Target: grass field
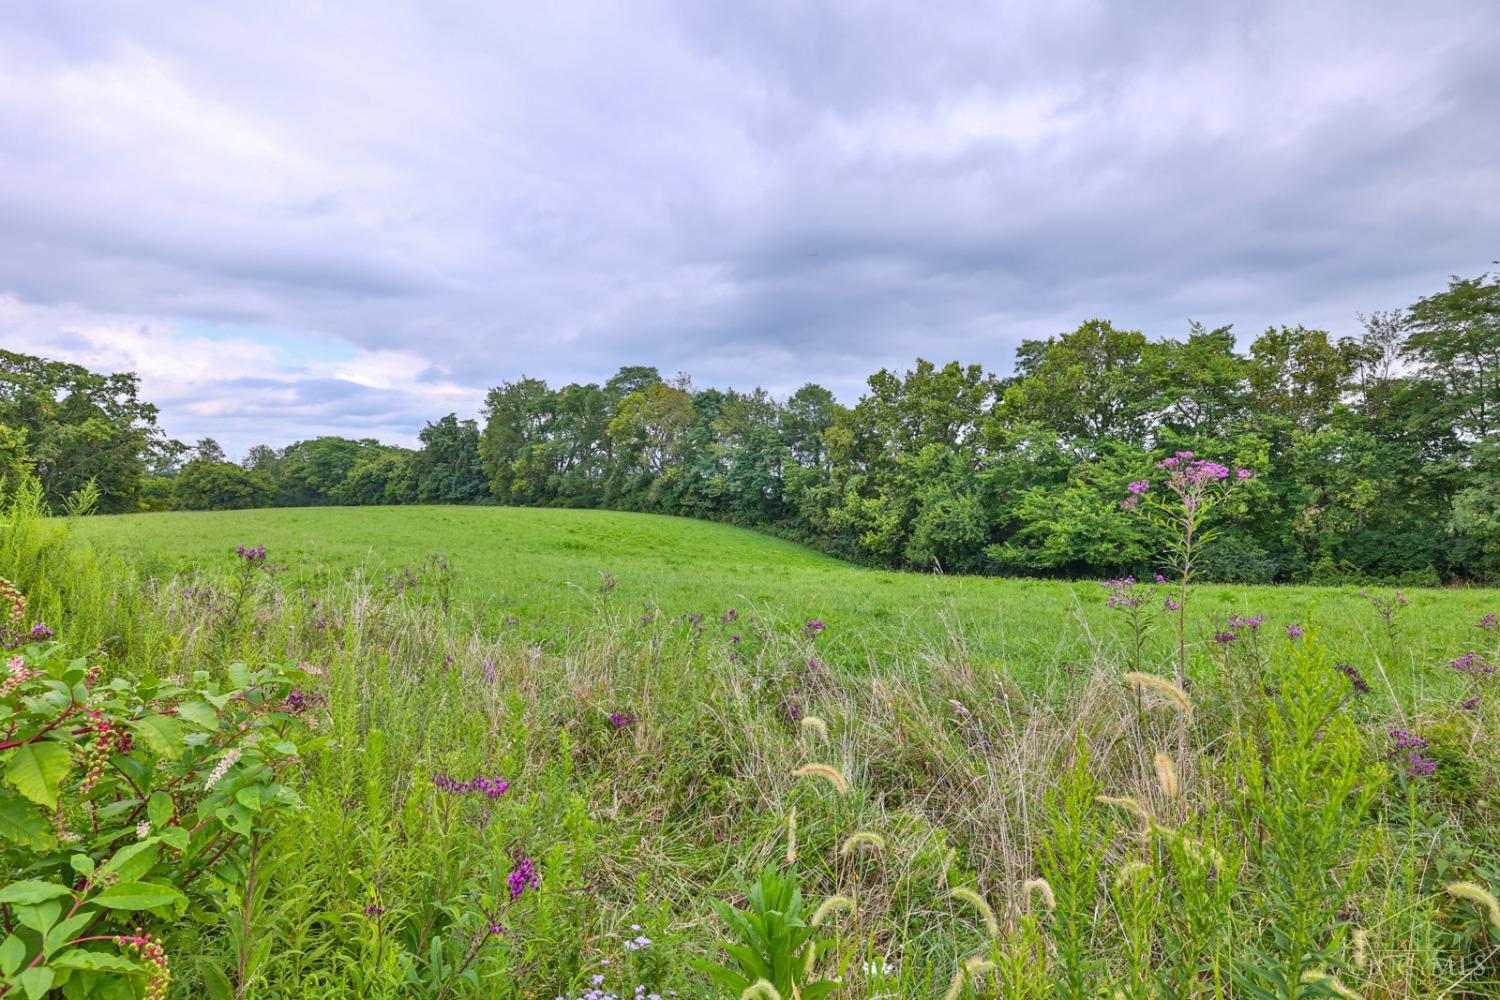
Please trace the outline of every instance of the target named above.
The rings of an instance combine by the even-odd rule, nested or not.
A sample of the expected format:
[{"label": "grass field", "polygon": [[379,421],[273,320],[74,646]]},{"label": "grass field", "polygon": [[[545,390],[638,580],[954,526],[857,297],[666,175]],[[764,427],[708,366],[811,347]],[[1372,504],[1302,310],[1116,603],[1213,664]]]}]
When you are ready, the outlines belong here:
[{"label": "grass field", "polygon": [[[310,509],[50,519],[12,509],[0,534],[0,568],[74,655],[101,665],[105,678],[235,677],[233,662],[299,664],[298,718],[312,740],[284,774],[303,800],[196,883],[192,918],[156,925],[171,957],[173,997],[356,999],[737,997],[703,970],[730,930],[711,902],[748,905],[740,878],[770,867],[797,881],[811,908],[838,896],[814,963],[843,998],[1489,997],[1500,995],[1500,917],[1444,891],[1454,881],[1500,886],[1500,743],[1499,630],[1475,625],[1500,607],[1496,590],[1382,591],[1194,586],[1188,606],[1185,687],[1174,688],[1176,636],[1157,589],[1137,609],[1152,621],[1142,642],[1099,583],[958,578],[873,572],[744,530],[678,519],[615,513],[485,508]],[[496,797],[453,789],[472,777],[509,783]],[[204,802],[201,782],[174,800],[179,814]],[[267,546],[265,565],[233,556],[234,546]]]},{"label": "grass field", "polygon": [[[947,648],[956,637],[978,658],[1004,660],[1020,681],[1043,688],[1066,678],[1100,646],[1123,642],[1126,632],[1098,583],[897,573],[858,567],[752,531],[682,518],[616,512],[474,507],[391,507],[387,508],[312,508],[215,513],[169,513],[89,518],[77,523],[77,535],[102,549],[126,555],[145,572],[164,574],[220,566],[235,544],[265,545],[293,583],[313,590],[359,577],[378,584],[415,569],[429,587],[437,574],[419,572],[436,555],[452,567],[443,583],[454,601],[488,635],[559,643],[597,615],[604,573],[615,578],[609,601],[618,610],[675,619],[696,613],[720,633],[720,617],[730,608],[792,622],[817,619],[830,625],[819,646],[829,661],[854,669]],[[1197,640],[1207,640],[1230,614],[1268,616],[1271,630],[1293,622],[1316,625],[1329,643],[1373,661],[1391,658],[1386,626],[1360,588],[1202,586],[1192,607]],[[1436,660],[1462,640],[1479,616],[1500,604],[1500,594],[1492,590],[1411,590],[1398,624],[1412,664]],[[1444,673],[1401,670],[1401,686],[1448,682]],[[1171,639],[1158,628],[1151,645],[1159,654]]]}]

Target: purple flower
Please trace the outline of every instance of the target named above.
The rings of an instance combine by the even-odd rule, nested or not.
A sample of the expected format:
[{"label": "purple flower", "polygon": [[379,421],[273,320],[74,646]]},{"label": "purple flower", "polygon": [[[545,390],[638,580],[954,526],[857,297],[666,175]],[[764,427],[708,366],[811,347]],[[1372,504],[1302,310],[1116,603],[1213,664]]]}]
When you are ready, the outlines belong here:
[{"label": "purple flower", "polygon": [[1339,672],[1348,678],[1353,688],[1360,694],[1371,694],[1371,688],[1358,669],[1346,663],[1339,663],[1336,668]]},{"label": "purple flower", "polygon": [[49,640],[53,638],[55,634],[52,629],[43,623],[39,622],[34,624],[29,633],[29,637],[32,641],[36,642]]},{"label": "purple flower", "polygon": [[1221,645],[1226,645],[1235,641],[1238,637],[1236,633],[1232,631],[1221,631],[1214,634],[1214,641]]},{"label": "purple flower", "polygon": [[1393,741],[1392,755],[1400,751],[1418,750],[1426,748],[1429,744],[1426,739],[1403,728],[1393,728],[1388,731],[1389,738]]},{"label": "purple flower", "polygon": [[1460,707],[1466,711],[1474,711],[1479,705],[1481,700],[1479,696],[1472,696],[1460,702]]},{"label": "purple flower", "polygon": [[637,717],[632,713],[628,711],[613,711],[609,713],[608,718],[611,725],[616,728],[621,728],[632,725],[637,721]]},{"label": "purple flower", "polygon": [[364,913],[367,917],[374,918],[378,918],[385,912],[385,908],[376,903],[372,903],[364,908]]},{"label": "purple flower", "polygon": [[1296,639],[1304,636],[1304,629],[1300,624],[1294,623],[1288,623],[1285,628],[1286,634],[1289,639]]},{"label": "purple flower", "polygon": [[477,776],[467,781],[459,781],[450,777],[443,772],[432,778],[434,787],[439,790],[461,795],[478,792],[493,800],[506,793],[510,787],[510,783],[502,778],[491,778]]},{"label": "purple flower", "polygon": [[1180,610],[1181,606],[1177,601],[1170,597],[1166,597],[1164,600],[1164,607],[1169,611],[1176,611]]},{"label": "purple flower", "polygon": [[1424,757],[1418,753],[1411,753],[1406,757],[1405,770],[1408,777],[1416,778],[1429,776],[1434,773],[1437,767],[1437,762]]},{"label": "purple flower", "polygon": [[266,559],[267,553],[264,545],[252,547],[248,547],[241,545],[236,547],[235,551],[235,555],[246,560],[250,563],[257,563],[262,562]]},{"label": "purple flower", "polygon": [[737,618],[737,613],[736,609],[732,608],[726,611],[720,618],[721,622],[727,623],[733,621]]},{"label": "purple flower", "polygon": [[1155,583],[1159,585],[1163,585],[1167,583],[1166,578],[1160,573],[1156,573],[1154,576]]},{"label": "purple flower", "polygon": [[1236,475],[1237,479],[1242,480],[1246,480],[1253,477],[1252,476],[1251,470],[1241,468],[1237,470]]},{"label": "purple flower", "polygon": [[1450,661],[1451,667],[1461,673],[1472,676],[1493,673],[1496,669],[1484,657],[1477,653],[1471,652]]},{"label": "purple flower", "polygon": [[1229,628],[1236,630],[1247,628],[1253,631],[1257,630],[1262,623],[1266,620],[1265,616],[1245,617],[1235,614],[1231,614],[1227,620]]},{"label": "purple flower", "polygon": [[507,882],[510,901],[516,900],[528,889],[537,889],[540,885],[540,877],[536,874],[533,860],[518,850],[514,854],[512,870],[507,877]]},{"label": "purple flower", "polygon": [[1127,487],[1130,493],[1137,495],[1145,493],[1149,488],[1150,484],[1149,480],[1131,481]]},{"label": "purple flower", "polygon": [[1494,630],[1500,627],[1500,621],[1495,613],[1487,613],[1476,623],[1475,627],[1486,630]]},{"label": "purple flower", "polygon": [[826,627],[825,623],[819,620],[809,620],[803,627],[804,634],[811,638],[816,639],[823,631]]}]

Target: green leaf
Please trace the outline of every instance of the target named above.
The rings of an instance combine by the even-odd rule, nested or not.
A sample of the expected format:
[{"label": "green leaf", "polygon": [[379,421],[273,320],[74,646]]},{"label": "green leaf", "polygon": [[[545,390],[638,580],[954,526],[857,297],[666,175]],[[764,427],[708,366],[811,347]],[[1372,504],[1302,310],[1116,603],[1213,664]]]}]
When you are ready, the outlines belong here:
[{"label": "green leaf", "polygon": [[210,1000],[234,1000],[234,991],[225,974],[218,967],[205,963],[200,966],[203,975],[204,983],[207,988]]},{"label": "green leaf", "polygon": [[72,891],[66,886],[38,880],[27,880],[13,883],[0,890],[0,903],[34,905],[50,899],[71,895]]},{"label": "green leaf", "polygon": [[0,791],[0,835],[22,846],[36,850],[49,851],[56,847],[55,832],[45,816],[36,805],[8,792]]},{"label": "green leaf", "polygon": [[182,702],[177,706],[176,711],[178,718],[207,731],[216,731],[219,727],[219,720],[218,715],[214,708],[206,702],[201,700]]},{"label": "green leaf", "polygon": [[139,963],[117,954],[107,952],[91,951],[76,948],[65,952],[52,959],[50,964],[57,967],[94,971],[107,971],[127,973],[134,972],[142,968]]},{"label": "green leaf", "polygon": [[113,874],[119,882],[134,882],[154,866],[158,852],[154,839],[130,843],[119,849],[102,867],[101,874]]},{"label": "green leaf", "polygon": [[11,976],[20,966],[25,957],[26,951],[23,941],[16,934],[10,934],[0,946],[0,975]]},{"label": "green leaf", "polygon": [[17,982],[22,986],[28,1000],[34,1000],[45,995],[52,985],[55,977],[53,970],[47,967],[43,966],[25,970],[16,977]]},{"label": "green leaf", "polygon": [[164,792],[159,791],[152,794],[149,801],[147,815],[154,828],[161,828],[168,824],[175,811],[173,801],[170,795]]},{"label": "green leaf", "polygon": [[53,741],[22,744],[13,752],[6,771],[6,780],[27,798],[49,809],[55,808],[62,779],[72,767],[73,755],[68,747]]},{"label": "green leaf", "polygon": [[122,882],[107,888],[90,902],[112,909],[125,910],[140,910],[151,909],[186,902],[183,894],[174,888],[142,882]]},{"label": "green leaf", "polygon": [[169,716],[157,714],[133,721],[130,725],[142,738],[150,749],[158,755],[175,760],[180,756],[185,744],[181,723],[176,719]]},{"label": "green leaf", "polygon": [[93,859],[89,856],[85,854],[74,854],[70,856],[70,865],[76,872],[85,877],[91,876],[95,870],[96,865]]}]

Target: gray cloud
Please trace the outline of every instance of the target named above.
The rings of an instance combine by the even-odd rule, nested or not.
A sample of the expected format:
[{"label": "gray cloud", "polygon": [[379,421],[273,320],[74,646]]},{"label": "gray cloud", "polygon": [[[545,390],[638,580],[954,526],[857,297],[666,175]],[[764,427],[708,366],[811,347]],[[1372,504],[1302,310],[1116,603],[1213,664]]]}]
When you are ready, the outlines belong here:
[{"label": "gray cloud", "polygon": [[424,418],[474,410],[485,386],[523,374],[597,381],[625,362],[691,372],[700,383],[789,389],[813,377],[851,399],[870,370],[926,356],[1008,367],[1016,343],[1101,315],[1160,336],[1180,334],[1191,317],[1251,334],[1271,323],[1302,322],[1348,332],[1358,311],[1398,306],[1500,256],[1500,8],[1484,0],[1427,3],[1245,3],[945,5],[923,11],[858,3],[596,4],[476,10],[470,4],[262,5],[250,13],[205,5],[37,6],[6,15],[0,40],[0,341],[87,363],[138,367],[172,434],[216,434],[232,448],[340,430],[410,441]]}]

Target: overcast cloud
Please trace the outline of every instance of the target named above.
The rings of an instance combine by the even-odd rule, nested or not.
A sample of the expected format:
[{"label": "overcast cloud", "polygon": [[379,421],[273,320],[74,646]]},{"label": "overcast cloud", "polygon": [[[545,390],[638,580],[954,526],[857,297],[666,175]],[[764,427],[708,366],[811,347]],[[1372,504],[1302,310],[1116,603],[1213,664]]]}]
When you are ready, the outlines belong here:
[{"label": "overcast cloud", "polygon": [[788,391],[813,378],[851,401],[876,367],[958,359],[1007,371],[1019,340],[1063,331],[1096,314],[1156,336],[1183,334],[1190,319],[1235,325],[1243,341],[1269,324],[1300,322],[1353,333],[1358,312],[1400,306],[1500,257],[1500,3],[1470,2],[1019,3],[719,2],[580,4],[112,4],[0,2],[0,345],[113,370],[136,369],[172,436],[215,435],[232,451],[332,432],[410,443],[426,418],[476,414],[486,387],[522,375],[602,382],[621,364],[648,363],[707,384]]}]

